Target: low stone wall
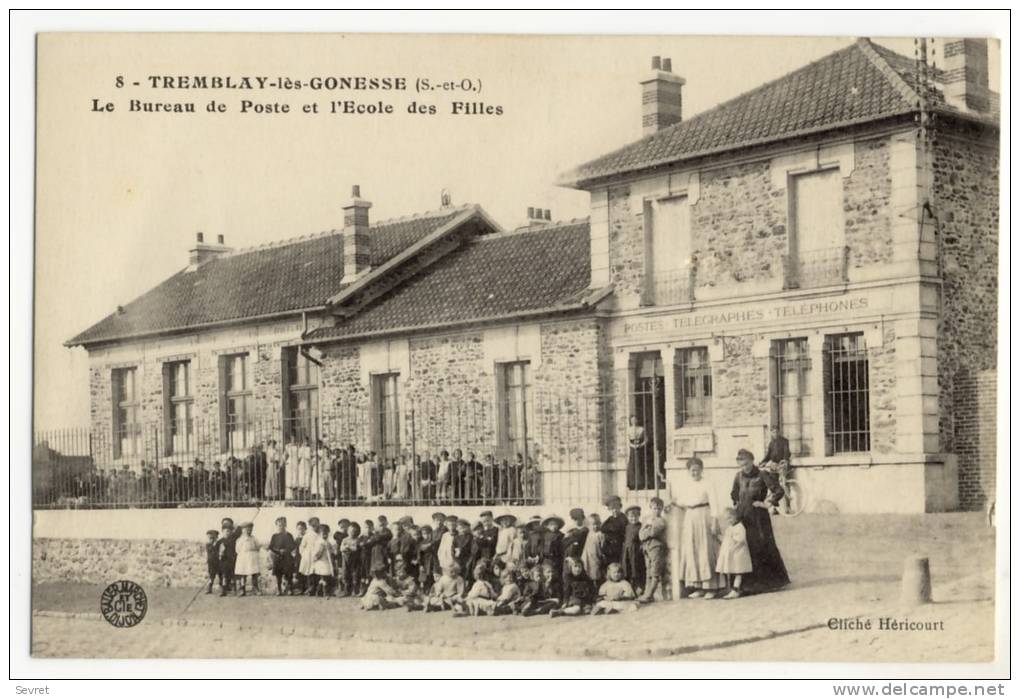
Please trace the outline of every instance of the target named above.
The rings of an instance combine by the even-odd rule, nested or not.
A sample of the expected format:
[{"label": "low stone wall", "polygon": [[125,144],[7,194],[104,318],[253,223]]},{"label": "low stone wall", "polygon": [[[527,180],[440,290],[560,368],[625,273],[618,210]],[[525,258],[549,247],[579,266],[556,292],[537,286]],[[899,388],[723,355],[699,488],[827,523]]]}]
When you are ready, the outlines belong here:
[{"label": "low stone wall", "polygon": [[34,583],[61,582],[89,583],[104,585],[123,578],[144,584],[168,587],[185,587],[201,585],[206,578],[205,546],[195,541],[144,539],[35,538],[33,542],[33,562],[32,578]]}]

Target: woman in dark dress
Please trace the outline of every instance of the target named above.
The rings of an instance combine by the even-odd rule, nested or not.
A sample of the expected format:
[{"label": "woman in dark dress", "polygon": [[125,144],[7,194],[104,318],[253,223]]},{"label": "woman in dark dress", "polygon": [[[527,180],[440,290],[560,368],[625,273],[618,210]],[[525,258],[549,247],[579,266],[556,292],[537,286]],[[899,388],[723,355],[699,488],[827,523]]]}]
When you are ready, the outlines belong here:
[{"label": "woman in dark dress", "polygon": [[648,441],[644,429],[638,422],[637,416],[631,415],[629,419],[629,425],[627,429],[628,450],[627,483],[628,490],[642,490],[647,488],[646,467],[648,460]]},{"label": "woman in dark dress", "polygon": [[770,509],[784,494],[782,487],[772,475],[757,468],[752,453],[742,448],[736,455],[740,470],[735,476],[731,496],[737,515],[747,532],[747,543],[751,559],[753,572],[745,576],[744,589],[750,592],[761,592],[779,589],[790,582],[783,560],[776,544],[771,523]]}]

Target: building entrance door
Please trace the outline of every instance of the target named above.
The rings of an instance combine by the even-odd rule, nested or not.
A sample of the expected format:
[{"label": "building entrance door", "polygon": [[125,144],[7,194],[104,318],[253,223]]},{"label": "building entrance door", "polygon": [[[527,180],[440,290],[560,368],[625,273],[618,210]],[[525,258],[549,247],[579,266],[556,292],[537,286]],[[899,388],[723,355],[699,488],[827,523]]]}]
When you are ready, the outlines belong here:
[{"label": "building entrance door", "polygon": [[627,486],[629,490],[659,490],[665,487],[666,426],[665,411],[665,384],[662,360],[659,352],[636,355],[634,365],[634,394],[632,400],[633,409],[628,429],[629,455],[628,459]]}]

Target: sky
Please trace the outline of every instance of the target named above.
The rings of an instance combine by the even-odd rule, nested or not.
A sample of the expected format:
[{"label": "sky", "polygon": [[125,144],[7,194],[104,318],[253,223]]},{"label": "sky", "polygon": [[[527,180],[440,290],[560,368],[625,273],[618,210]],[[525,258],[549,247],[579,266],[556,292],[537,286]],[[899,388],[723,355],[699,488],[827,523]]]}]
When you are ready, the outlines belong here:
[{"label": "sky", "polygon": [[[342,227],[342,208],[357,183],[375,221],[439,208],[441,190],[449,190],[455,204],[478,203],[505,228],[523,224],[528,206],[547,207],[558,221],[588,215],[588,194],[555,185],[559,176],[579,164],[640,137],[640,81],[649,73],[651,55],[671,57],[674,72],[686,78],[682,104],[686,118],[848,45],[854,38],[624,36],[549,36],[100,34],[48,35],[38,41],[35,330],[36,430],[85,426],[89,410],[87,354],[62,343],[184,267],[197,230],[209,240],[222,233],[228,245],[246,247]],[[145,88],[148,75],[279,76],[306,79],[315,76],[396,76],[482,83],[478,95],[310,91],[153,90]],[[395,113],[378,116],[326,114],[330,100],[394,103]],[[193,102],[197,114],[166,115],[128,112],[128,100]],[[446,112],[454,99],[503,107],[501,116],[452,115]],[[291,114],[239,114],[240,100],[290,103]],[[440,113],[430,117],[406,113],[410,101],[434,103]],[[876,39],[879,43],[912,57],[911,39]],[[993,42],[989,53],[992,87],[998,84],[999,50]],[[204,106],[213,98],[227,104],[227,114],[207,113]],[[116,103],[115,112],[92,112],[93,100]],[[301,106],[318,102],[320,114],[303,114]],[[116,88],[117,76],[125,76],[126,87]]]}]

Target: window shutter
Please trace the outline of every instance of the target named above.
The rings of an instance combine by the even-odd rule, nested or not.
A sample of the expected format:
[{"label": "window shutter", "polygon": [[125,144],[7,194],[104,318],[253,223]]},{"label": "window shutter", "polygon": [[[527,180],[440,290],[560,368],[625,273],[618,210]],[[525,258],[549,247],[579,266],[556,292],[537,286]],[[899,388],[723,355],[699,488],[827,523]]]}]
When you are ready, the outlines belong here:
[{"label": "window shutter", "polygon": [[172,364],[169,362],[163,362],[162,367],[163,422],[163,456],[173,456],[173,417],[174,419],[172,396],[173,385]]},{"label": "window shutter", "polygon": [[497,439],[500,458],[513,458],[508,453],[508,438],[509,408],[507,403],[506,370],[507,364],[497,363],[495,369],[496,393],[498,429]]},{"label": "window shutter", "polygon": [[290,408],[289,373],[291,354],[289,348],[283,348],[280,356],[281,370],[281,443],[286,444],[289,440],[290,430],[289,426]]},{"label": "window shutter", "polygon": [[219,411],[218,409],[219,423],[219,451],[222,453],[227,451],[228,443],[227,408],[228,404],[226,393],[228,384],[227,373],[229,370],[229,357],[224,355],[218,355],[217,360],[218,388]]}]

